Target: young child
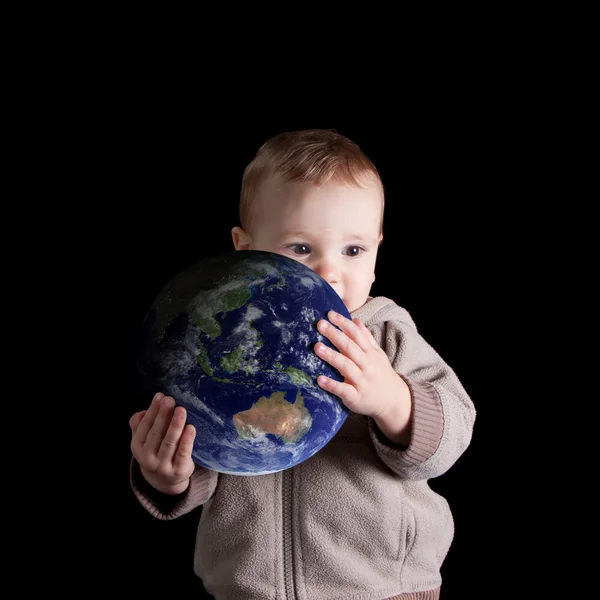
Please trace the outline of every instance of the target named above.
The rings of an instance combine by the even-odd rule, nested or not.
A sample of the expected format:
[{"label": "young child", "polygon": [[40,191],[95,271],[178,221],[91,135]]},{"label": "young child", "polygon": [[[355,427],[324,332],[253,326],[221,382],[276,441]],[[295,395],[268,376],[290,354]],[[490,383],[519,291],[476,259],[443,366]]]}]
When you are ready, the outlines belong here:
[{"label": "young child", "polygon": [[445,474],[470,444],[476,409],[455,373],[420,335],[409,313],[389,299],[369,296],[383,230],[384,190],[376,168],[353,141],[331,131],[311,130],[281,134],[266,142],[245,170],[241,188],[240,225],[232,230],[234,248],[276,252],[302,262],[323,277],[343,300],[353,320],[331,313],[318,324],[319,331],[332,342],[338,352],[318,343],[314,351],[343,375],[343,383],[318,378],[318,384],[338,396],[351,411],[346,421],[334,438],[313,457],[286,471],[260,476],[230,476],[194,465],[191,456],[195,430],[173,398],[157,392],[148,410],[131,416],[132,441],[131,484],[140,503],[156,518],[170,521],[202,505],[193,569],[216,600],[373,600],[382,599],[427,600],[439,598],[441,583],[440,569],[453,539],[454,525],[447,501],[429,488],[427,480]]}]

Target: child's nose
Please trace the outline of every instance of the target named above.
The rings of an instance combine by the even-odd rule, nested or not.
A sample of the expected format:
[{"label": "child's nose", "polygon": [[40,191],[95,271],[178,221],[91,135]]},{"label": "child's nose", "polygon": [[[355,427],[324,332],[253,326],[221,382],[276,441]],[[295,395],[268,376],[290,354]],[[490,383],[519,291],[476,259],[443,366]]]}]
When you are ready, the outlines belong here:
[{"label": "child's nose", "polygon": [[338,283],[340,280],[340,271],[338,267],[334,261],[328,260],[321,260],[314,268],[315,272],[331,285]]}]

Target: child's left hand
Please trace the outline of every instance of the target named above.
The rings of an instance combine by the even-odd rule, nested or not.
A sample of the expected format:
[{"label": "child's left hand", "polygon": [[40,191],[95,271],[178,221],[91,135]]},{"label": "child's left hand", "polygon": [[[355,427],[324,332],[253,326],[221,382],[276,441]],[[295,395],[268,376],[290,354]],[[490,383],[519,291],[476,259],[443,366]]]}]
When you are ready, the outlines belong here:
[{"label": "child's left hand", "polygon": [[327,316],[341,331],[324,320],[319,321],[317,325],[319,332],[333,343],[339,353],[320,342],[315,345],[315,353],[339,371],[345,378],[343,383],[320,376],[317,381],[322,388],[338,396],[352,412],[380,419],[393,412],[402,414],[406,411],[406,418],[408,422],[410,411],[410,391],[406,383],[394,370],[385,352],[377,343],[364,324],[358,318],[352,321],[331,310]]}]

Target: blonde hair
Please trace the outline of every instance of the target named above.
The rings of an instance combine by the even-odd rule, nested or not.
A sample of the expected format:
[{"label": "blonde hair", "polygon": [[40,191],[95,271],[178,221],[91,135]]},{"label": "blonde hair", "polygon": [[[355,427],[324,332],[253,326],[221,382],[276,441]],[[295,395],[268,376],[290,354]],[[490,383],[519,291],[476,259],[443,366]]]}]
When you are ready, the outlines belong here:
[{"label": "blonde hair", "polygon": [[381,188],[383,198],[384,189],[377,169],[356,143],[332,130],[309,129],[281,133],[271,138],[261,146],[252,161],[247,165],[242,178],[239,212],[241,227],[247,231],[250,224],[250,209],[262,182],[276,173],[288,181],[313,183],[319,185],[332,181],[362,187],[377,182]]}]

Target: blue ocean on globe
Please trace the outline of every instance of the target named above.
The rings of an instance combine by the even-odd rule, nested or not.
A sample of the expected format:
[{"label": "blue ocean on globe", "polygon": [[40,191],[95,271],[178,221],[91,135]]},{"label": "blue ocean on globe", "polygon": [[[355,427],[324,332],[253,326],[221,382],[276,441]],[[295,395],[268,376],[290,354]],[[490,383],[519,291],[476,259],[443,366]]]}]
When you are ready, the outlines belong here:
[{"label": "blue ocean on globe", "polygon": [[310,458],[330,441],[345,421],[348,411],[340,399],[319,387],[315,379],[321,374],[343,382],[341,374],[314,353],[316,341],[334,346],[316,330],[316,323],[332,310],[351,318],[342,300],[328,283],[312,270],[295,260],[274,253],[245,250],[204,258],[183,271],[168,283],[153,302],[142,325],[142,343],[139,355],[139,367],[144,380],[152,389],[173,396],[177,404],[186,408],[189,421],[197,431],[192,456],[196,464],[218,472],[236,475],[260,475],[285,470]]}]

